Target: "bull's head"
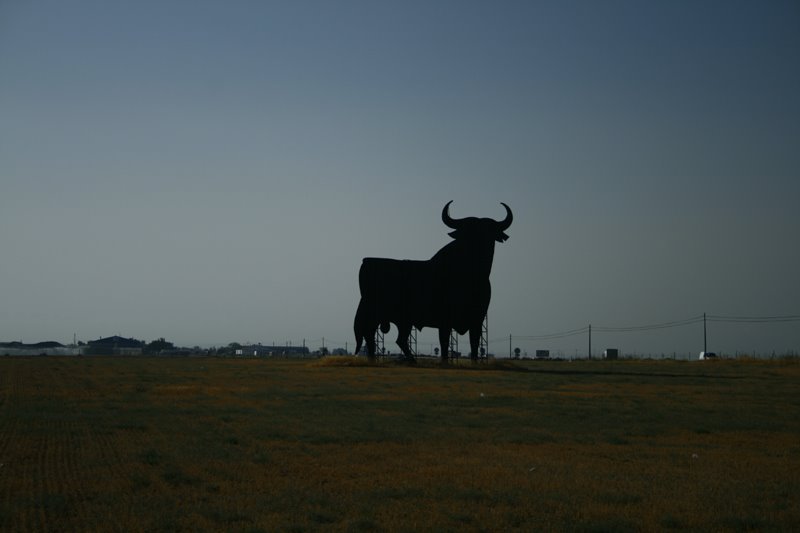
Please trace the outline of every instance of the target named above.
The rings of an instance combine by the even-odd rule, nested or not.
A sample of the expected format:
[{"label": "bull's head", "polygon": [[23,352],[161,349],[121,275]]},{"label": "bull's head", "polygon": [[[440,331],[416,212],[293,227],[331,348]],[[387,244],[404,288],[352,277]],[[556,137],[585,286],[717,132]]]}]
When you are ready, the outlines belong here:
[{"label": "bull's head", "polygon": [[506,216],[504,220],[498,221],[488,218],[467,217],[460,219],[454,219],[449,216],[449,206],[452,202],[452,199],[444,207],[442,213],[442,220],[445,225],[455,230],[448,234],[455,239],[464,238],[479,239],[484,238],[499,242],[503,242],[509,238],[505,232],[511,225],[513,218],[512,212],[506,204],[501,202],[506,211]]}]

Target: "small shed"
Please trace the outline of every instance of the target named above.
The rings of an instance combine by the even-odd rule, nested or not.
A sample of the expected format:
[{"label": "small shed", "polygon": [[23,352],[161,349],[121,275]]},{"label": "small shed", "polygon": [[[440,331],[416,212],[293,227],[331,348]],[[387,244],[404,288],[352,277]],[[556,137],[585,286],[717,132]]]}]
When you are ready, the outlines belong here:
[{"label": "small shed", "polygon": [[606,359],[611,360],[615,360],[619,358],[619,349],[615,348],[609,348],[603,351],[603,358]]}]

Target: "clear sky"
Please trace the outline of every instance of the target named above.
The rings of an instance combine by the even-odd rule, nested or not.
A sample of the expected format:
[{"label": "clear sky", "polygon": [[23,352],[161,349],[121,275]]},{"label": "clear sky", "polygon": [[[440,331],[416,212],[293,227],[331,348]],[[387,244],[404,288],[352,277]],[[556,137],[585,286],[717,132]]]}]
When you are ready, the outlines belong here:
[{"label": "clear sky", "polygon": [[[800,315],[800,5],[795,1],[500,1],[178,1],[0,0],[0,340],[72,342],[116,334],[147,340],[164,337],[180,345],[223,345],[230,342],[295,343],[353,347],[352,321],[359,297],[357,275],[362,256],[427,259],[450,240],[439,214],[450,199],[452,216],[503,217],[503,201],[515,212],[509,240],[496,247],[489,326],[491,339],[553,333],[587,326],[637,326],[702,315]],[[709,350],[800,350],[800,322],[785,324],[712,324]],[[625,352],[696,352],[702,349],[702,324],[641,334],[596,334],[594,350],[617,345]],[[587,348],[585,335],[521,345],[573,353]],[[507,354],[507,339],[490,345],[490,350]],[[428,345],[437,337],[429,328],[419,338]]]}]

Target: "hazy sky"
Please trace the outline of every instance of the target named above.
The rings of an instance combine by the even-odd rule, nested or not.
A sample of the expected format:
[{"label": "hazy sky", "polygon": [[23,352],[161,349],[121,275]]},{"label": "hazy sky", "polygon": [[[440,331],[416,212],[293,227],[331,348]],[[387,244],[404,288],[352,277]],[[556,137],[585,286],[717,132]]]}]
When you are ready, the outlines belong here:
[{"label": "hazy sky", "polygon": [[[357,275],[362,256],[427,259],[450,240],[439,214],[450,199],[452,216],[504,216],[503,201],[515,212],[509,240],[496,248],[489,323],[491,339],[553,333],[587,326],[637,326],[709,314],[750,316],[800,314],[800,5],[795,1],[504,1],[160,1],[0,0],[0,341],[87,340],[115,334],[149,340],[163,336],[179,345],[223,345],[230,342],[297,343],[353,347],[352,321],[359,297]],[[800,350],[800,322],[785,324],[712,324],[709,350]],[[593,348],[618,346],[625,352],[695,352],[702,349],[702,324],[641,334],[596,334]],[[521,344],[521,349],[586,350],[586,336]],[[490,344],[490,350],[507,354],[507,339]],[[427,328],[419,338],[428,347],[437,335]]]}]

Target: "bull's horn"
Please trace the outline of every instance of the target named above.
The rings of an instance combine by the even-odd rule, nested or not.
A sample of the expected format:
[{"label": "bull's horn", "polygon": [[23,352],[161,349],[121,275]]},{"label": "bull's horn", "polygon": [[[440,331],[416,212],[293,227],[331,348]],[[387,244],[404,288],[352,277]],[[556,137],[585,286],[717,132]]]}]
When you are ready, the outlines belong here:
[{"label": "bull's horn", "polygon": [[506,204],[501,202],[501,205],[505,206],[506,212],[506,218],[502,221],[498,221],[499,229],[500,231],[504,231],[509,228],[513,220],[513,215],[511,209]]},{"label": "bull's horn", "polygon": [[453,229],[458,229],[460,220],[456,220],[451,218],[449,214],[449,206],[452,202],[451,199],[444,207],[442,213],[442,220],[445,225]]}]

